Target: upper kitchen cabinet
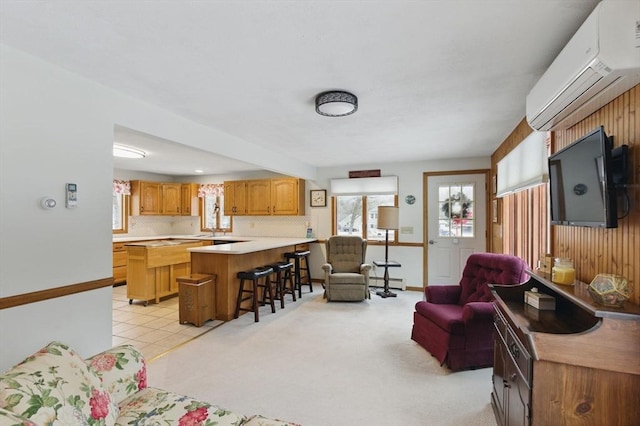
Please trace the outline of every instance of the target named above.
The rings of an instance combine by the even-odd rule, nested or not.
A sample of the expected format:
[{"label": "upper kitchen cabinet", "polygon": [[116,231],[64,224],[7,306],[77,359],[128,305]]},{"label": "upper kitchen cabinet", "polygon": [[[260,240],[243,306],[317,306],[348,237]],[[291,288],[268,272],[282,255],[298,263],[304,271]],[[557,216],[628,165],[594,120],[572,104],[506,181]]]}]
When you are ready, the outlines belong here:
[{"label": "upper kitchen cabinet", "polygon": [[225,199],[224,206],[224,216],[238,216],[247,214],[247,181],[224,181],[224,195]]},{"label": "upper kitchen cabinet", "polygon": [[270,188],[271,205],[273,206],[271,212],[272,215],[305,215],[305,184],[304,180],[295,178],[279,178],[277,179],[271,179]]},{"label": "upper kitchen cabinet", "polygon": [[270,179],[264,179],[262,180],[251,180],[247,182],[247,189],[248,193],[247,198],[247,213],[250,215],[271,215],[271,195]]},{"label": "upper kitchen cabinet", "polygon": [[131,181],[131,185],[130,214],[134,216],[141,215],[166,215],[170,216],[185,215],[198,215],[197,206],[194,213],[194,202],[193,198],[197,196],[197,184],[168,183],[144,181]]},{"label": "upper kitchen cabinet", "polygon": [[161,183],[157,182],[137,181],[131,181],[131,194],[130,201],[131,215],[158,215],[162,213],[161,199],[162,195],[161,188]]},{"label": "upper kitchen cabinet", "polygon": [[[231,181],[225,182],[225,215],[238,215],[242,214],[265,216],[272,215],[305,215],[304,200],[305,181],[301,179],[293,178],[276,178],[242,181]],[[244,214],[237,207],[233,211],[233,205],[229,204],[230,200],[234,200],[236,206],[238,204],[238,184],[242,184],[245,206]],[[233,195],[229,199],[229,193]]]},{"label": "upper kitchen cabinet", "polygon": [[198,185],[193,183],[185,183],[181,185],[181,215],[186,216],[199,216],[198,203]]},{"label": "upper kitchen cabinet", "polygon": [[182,185],[179,183],[161,183],[162,197],[161,203],[162,207],[162,215],[181,215],[181,205]]}]

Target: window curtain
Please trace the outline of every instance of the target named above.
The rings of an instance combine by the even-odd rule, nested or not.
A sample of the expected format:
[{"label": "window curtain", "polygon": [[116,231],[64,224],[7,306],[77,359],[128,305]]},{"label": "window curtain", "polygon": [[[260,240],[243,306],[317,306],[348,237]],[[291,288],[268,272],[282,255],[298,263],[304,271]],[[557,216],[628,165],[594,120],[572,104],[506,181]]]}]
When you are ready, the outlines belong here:
[{"label": "window curtain", "polygon": [[548,156],[547,132],[533,132],[519,144],[501,160],[497,164],[497,197],[503,197],[509,194],[521,191],[541,184],[547,182],[548,178],[547,160]]},{"label": "window curtain", "polygon": [[387,176],[385,177],[357,178],[341,179],[331,179],[331,192],[333,196],[342,195],[365,195],[369,194],[382,195],[397,195],[398,191],[398,176]]},{"label": "window curtain", "polygon": [[224,184],[200,184],[198,187],[198,197],[203,198],[207,196],[224,196]]},{"label": "window curtain", "polygon": [[131,194],[131,190],[130,181],[124,180],[115,180],[114,178],[113,183],[113,194],[116,195],[129,195]]}]

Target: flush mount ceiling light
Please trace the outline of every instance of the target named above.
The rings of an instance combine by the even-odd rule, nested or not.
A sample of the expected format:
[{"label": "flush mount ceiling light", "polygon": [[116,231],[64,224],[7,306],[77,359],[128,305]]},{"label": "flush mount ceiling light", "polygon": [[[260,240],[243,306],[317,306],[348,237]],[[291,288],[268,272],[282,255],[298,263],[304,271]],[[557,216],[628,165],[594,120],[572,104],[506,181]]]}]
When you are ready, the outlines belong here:
[{"label": "flush mount ceiling light", "polygon": [[126,146],[122,145],[114,144],[113,147],[113,156],[117,157],[126,158],[133,158],[137,159],[140,158],[144,158],[146,154],[145,152],[136,148]]},{"label": "flush mount ceiling light", "polygon": [[357,111],[358,105],[358,101],[356,96],[350,93],[343,91],[327,91],[316,96],[315,105],[316,103],[316,112],[321,115],[333,117],[338,117],[350,115]]}]

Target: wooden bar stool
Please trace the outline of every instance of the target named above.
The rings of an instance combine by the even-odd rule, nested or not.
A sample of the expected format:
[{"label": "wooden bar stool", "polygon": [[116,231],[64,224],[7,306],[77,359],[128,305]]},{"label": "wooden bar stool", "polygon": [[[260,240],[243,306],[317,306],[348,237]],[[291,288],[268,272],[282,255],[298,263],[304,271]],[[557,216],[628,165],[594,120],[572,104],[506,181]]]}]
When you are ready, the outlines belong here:
[{"label": "wooden bar stool", "polygon": [[[291,272],[293,268],[293,263],[281,261],[276,263],[267,265],[267,267],[272,267],[276,275],[275,280],[271,280],[275,286],[275,298],[280,300],[281,304],[281,308],[285,308],[284,299],[285,294],[291,294],[294,302],[296,301],[295,290],[295,284]],[[263,305],[265,301],[265,293],[263,293]]]},{"label": "wooden bar stool", "polygon": [[207,320],[215,320],[216,313],[215,308],[216,305],[214,284],[215,286],[216,275],[196,274],[192,274],[188,276],[177,277],[179,300],[179,320],[180,324],[191,323],[200,328]]},{"label": "wooden bar stool", "polygon": [[[254,321],[259,323],[258,288],[262,288],[264,292],[268,292],[269,296],[272,313],[275,313],[274,294],[270,276],[274,272],[272,267],[261,267],[248,271],[237,272],[237,277],[240,281],[235,313],[233,318],[238,318],[240,311],[254,312]],[[242,302],[251,300],[251,309],[241,307]],[[252,281],[251,288],[245,289],[245,281]],[[262,278],[263,284],[259,283]],[[250,294],[247,296],[243,295],[246,293]]]},{"label": "wooden bar stool", "polygon": [[302,251],[288,252],[284,254],[285,258],[289,260],[293,259],[294,263],[294,278],[295,286],[298,290],[298,296],[302,299],[302,285],[309,285],[310,289],[310,292],[313,292],[313,288],[312,284],[308,259],[310,255],[310,251],[308,250]]},{"label": "wooden bar stool", "polygon": [[290,262],[280,262],[282,265],[282,292],[283,296],[290,293],[294,302],[297,300],[295,292],[296,288],[293,275],[293,269],[294,265]]}]

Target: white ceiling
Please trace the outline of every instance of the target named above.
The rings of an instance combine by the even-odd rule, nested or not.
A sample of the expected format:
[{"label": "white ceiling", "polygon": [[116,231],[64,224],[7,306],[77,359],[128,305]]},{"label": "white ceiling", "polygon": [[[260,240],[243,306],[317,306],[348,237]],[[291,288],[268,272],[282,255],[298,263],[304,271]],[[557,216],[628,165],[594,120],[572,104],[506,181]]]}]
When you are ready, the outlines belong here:
[{"label": "white ceiling", "polygon": [[[346,1],[317,0],[297,1],[183,0],[147,1],[37,1],[0,0],[0,41],[184,117],[316,167],[482,156],[490,155],[525,115],[526,94],[595,6],[598,0],[518,0]],[[181,141],[160,140],[120,128],[117,141],[150,150],[145,171],[191,176],[204,152],[179,149]],[[358,96],[359,108],[355,114],[335,119],[314,113],[314,95],[330,89],[348,90]],[[214,156],[209,161],[220,161],[217,172],[263,168]],[[139,167],[116,162],[116,167],[135,169]]]}]

